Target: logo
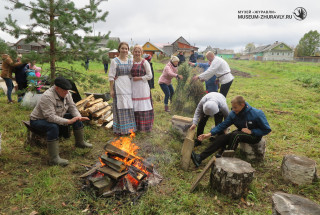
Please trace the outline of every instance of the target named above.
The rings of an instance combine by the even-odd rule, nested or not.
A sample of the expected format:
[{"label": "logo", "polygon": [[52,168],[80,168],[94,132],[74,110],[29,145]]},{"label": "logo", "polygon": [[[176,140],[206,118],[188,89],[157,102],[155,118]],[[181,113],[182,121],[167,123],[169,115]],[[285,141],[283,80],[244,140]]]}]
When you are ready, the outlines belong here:
[{"label": "logo", "polygon": [[305,9],[302,7],[298,7],[293,11],[294,17],[295,19],[300,21],[304,20],[307,16],[307,12],[306,9]]}]

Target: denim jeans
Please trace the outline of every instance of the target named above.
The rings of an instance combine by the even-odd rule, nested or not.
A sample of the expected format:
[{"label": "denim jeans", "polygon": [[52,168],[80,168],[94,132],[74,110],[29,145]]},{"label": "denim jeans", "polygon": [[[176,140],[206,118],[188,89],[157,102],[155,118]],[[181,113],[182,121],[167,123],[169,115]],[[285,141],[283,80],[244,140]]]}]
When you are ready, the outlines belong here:
[{"label": "denim jeans", "polygon": [[12,91],[14,86],[13,85],[12,79],[10,78],[3,78],[5,81],[7,88],[7,97],[9,102],[12,102],[12,98],[11,97]]},{"label": "denim jeans", "polygon": [[[59,134],[62,126],[63,128],[64,126],[56,124],[56,123],[49,122],[43,119],[44,120],[30,120],[30,125],[36,129],[41,130],[45,130],[47,135],[47,141],[51,141],[56,140],[59,138]],[[83,123],[80,121],[76,121],[76,122],[72,124],[74,130],[77,130],[83,128]],[[72,115],[68,113],[64,115],[64,118],[68,119],[72,119]]]},{"label": "denim jeans", "polygon": [[165,95],[164,102],[165,105],[168,105],[168,102],[169,98],[171,102],[172,98],[172,97],[174,93],[174,89],[172,85],[173,84],[168,85],[164,84],[160,84],[160,86]]}]

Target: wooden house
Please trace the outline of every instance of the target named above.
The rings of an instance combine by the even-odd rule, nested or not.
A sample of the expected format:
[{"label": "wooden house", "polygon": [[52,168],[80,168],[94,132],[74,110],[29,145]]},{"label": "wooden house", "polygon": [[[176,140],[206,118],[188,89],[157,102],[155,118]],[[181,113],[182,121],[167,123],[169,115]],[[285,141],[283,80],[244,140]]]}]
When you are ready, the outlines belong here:
[{"label": "wooden house", "polygon": [[268,61],[293,61],[294,56],[294,52],[293,48],[292,48],[286,44],[285,43],[277,41],[273,44],[262,46],[257,47],[249,53],[251,55],[251,59],[255,60]]},{"label": "wooden house", "polygon": [[150,42],[146,42],[142,47],[145,54],[150,54],[152,57],[155,53],[157,55],[162,54],[165,52],[156,44],[154,44]]},{"label": "wooden house", "polygon": [[216,55],[224,59],[231,59],[235,57],[235,55],[234,50],[221,49],[217,49]]},{"label": "wooden house", "polygon": [[177,52],[182,51],[186,53],[187,53],[187,55],[191,53],[191,50],[193,50],[197,52],[199,48],[191,45],[190,43],[181,36],[178,39],[171,44],[170,45],[166,45],[163,47],[163,51],[164,51],[166,55],[171,56],[173,54],[177,54]]},{"label": "wooden house", "polygon": [[24,53],[28,53],[32,51],[38,52],[40,53],[44,51],[44,49],[49,45],[46,42],[39,40],[37,42],[33,41],[28,43],[27,44],[26,39],[20,39],[19,41],[14,44],[14,46],[17,52],[22,54]]}]

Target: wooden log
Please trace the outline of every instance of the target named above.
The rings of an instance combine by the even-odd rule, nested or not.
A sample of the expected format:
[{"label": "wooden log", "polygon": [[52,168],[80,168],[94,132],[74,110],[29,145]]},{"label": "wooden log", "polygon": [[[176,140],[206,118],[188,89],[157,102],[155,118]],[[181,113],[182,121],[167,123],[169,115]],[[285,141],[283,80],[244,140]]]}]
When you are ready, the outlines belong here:
[{"label": "wooden log", "polygon": [[107,129],[111,129],[113,125],[113,121],[109,122],[105,127]]},{"label": "wooden log", "polygon": [[94,105],[87,109],[90,114],[94,114],[93,113],[102,109],[108,106],[108,103],[106,102],[101,102],[99,103],[98,103]]},{"label": "wooden log", "polygon": [[111,155],[112,155],[124,158],[127,157],[131,160],[132,159],[139,159],[136,156],[129,154],[126,152],[122,150],[111,144],[106,144],[104,148],[104,150],[110,154]]},{"label": "wooden log", "polygon": [[102,116],[106,113],[111,109],[111,106],[108,106],[92,114],[92,116],[98,118]]},{"label": "wooden log", "polygon": [[191,187],[190,192],[193,192],[196,187],[202,179],[203,177],[207,172],[211,166],[215,163],[216,159],[216,158],[214,155],[209,162],[207,164],[201,173],[199,174],[194,182]]},{"label": "wooden log", "polygon": [[83,111],[84,110],[86,105],[89,101],[85,101],[85,102],[78,106],[77,107],[79,111]]},{"label": "wooden log", "polygon": [[104,120],[109,117],[112,113],[110,109],[109,111],[99,118],[98,122],[102,124],[105,122]]},{"label": "wooden log", "polygon": [[78,106],[87,101],[89,101],[95,98],[93,97],[95,96],[91,95],[87,97],[86,98],[81,100],[76,103],[76,106]]},{"label": "wooden log", "polygon": [[266,142],[265,138],[262,138],[260,142],[255,144],[241,143],[240,144],[240,153],[244,155],[246,159],[250,160],[251,161],[263,161],[265,156],[266,148]]},{"label": "wooden log", "polygon": [[89,179],[89,180],[94,188],[96,189],[98,195],[100,195],[104,193],[105,192],[110,191],[114,184],[114,182],[111,178],[107,176],[104,176],[99,178],[95,178]]},{"label": "wooden log", "polygon": [[194,147],[194,137],[196,130],[197,129],[190,130],[189,128],[188,131],[182,147],[181,152],[182,157],[181,160],[181,168],[186,171],[188,170],[190,161],[191,159],[191,154]]},{"label": "wooden log", "polygon": [[288,155],[284,156],[281,167],[283,179],[285,180],[295,184],[301,185],[305,185],[310,184],[316,181],[318,177],[317,174],[316,166],[316,162],[306,157],[297,156],[292,154],[293,155]]},{"label": "wooden log", "polygon": [[254,178],[254,174],[255,170],[252,168],[250,163],[244,161],[237,158],[221,157],[222,158],[217,158],[215,164],[212,168],[210,180],[211,189],[217,190],[223,194],[227,195],[233,198],[239,198],[243,196],[248,192],[248,188]]},{"label": "wooden log", "polygon": [[186,135],[188,130],[192,124],[192,118],[186,117],[175,115],[174,115],[171,120],[173,129],[174,128],[177,129],[178,132],[185,136]]},{"label": "wooden log", "polygon": [[99,167],[100,166],[96,166],[92,168],[88,171],[80,176],[78,177],[83,178],[84,178],[92,174],[97,171],[97,170]]},{"label": "wooden log", "polygon": [[105,119],[105,122],[109,122],[113,120],[113,114],[110,115],[110,116]]},{"label": "wooden log", "polygon": [[319,215],[320,213],[320,205],[319,205],[312,201],[304,197],[297,195],[289,194],[281,192],[277,192],[273,194],[272,199],[272,215],[303,215]]},{"label": "wooden log", "polygon": [[102,173],[106,174],[112,178],[116,180],[117,180],[121,177],[127,174],[127,171],[122,172],[120,173],[107,166],[103,166],[103,167],[98,168],[98,172],[99,171]]},{"label": "wooden log", "polygon": [[93,106],[93,105],[98,103],[103,102],[103,99],[99,98],[101,99],[96,99],[87,103],[86,108]]},{"label": "wooden log", "polygon": [[103,163],[107,164],[110,167],[115,170],[119,172],[121,172],[126,169],[126,167],[124,163],[120,161],[109,157],[105,154],[104,154],[99,157],[102,159]]}]

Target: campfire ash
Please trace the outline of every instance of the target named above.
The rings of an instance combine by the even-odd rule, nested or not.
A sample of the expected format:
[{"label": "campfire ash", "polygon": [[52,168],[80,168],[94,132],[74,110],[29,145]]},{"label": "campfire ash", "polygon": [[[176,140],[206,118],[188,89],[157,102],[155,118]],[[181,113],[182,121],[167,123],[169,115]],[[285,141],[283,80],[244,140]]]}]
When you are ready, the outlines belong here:
[{"label": "campfire ash", "polygon": [[94,187],[98,195],[106,197],[112,196],[116,194],[122,194],[126,192],[133,193],[146,191],[147,187],[155,185],[160,183],[163,177],[154,169],[153,165],[147,162],[142,158],[137,155],[139,147],[134,143],[132,141],[136,134],[132,131],[129,137],[121,137],[114,141],[109,143],[104,147],[105,153],[99,157],[99,162],[87,172],[80,176],[80,178],[84,178],[86,182],[86,187]]}]

